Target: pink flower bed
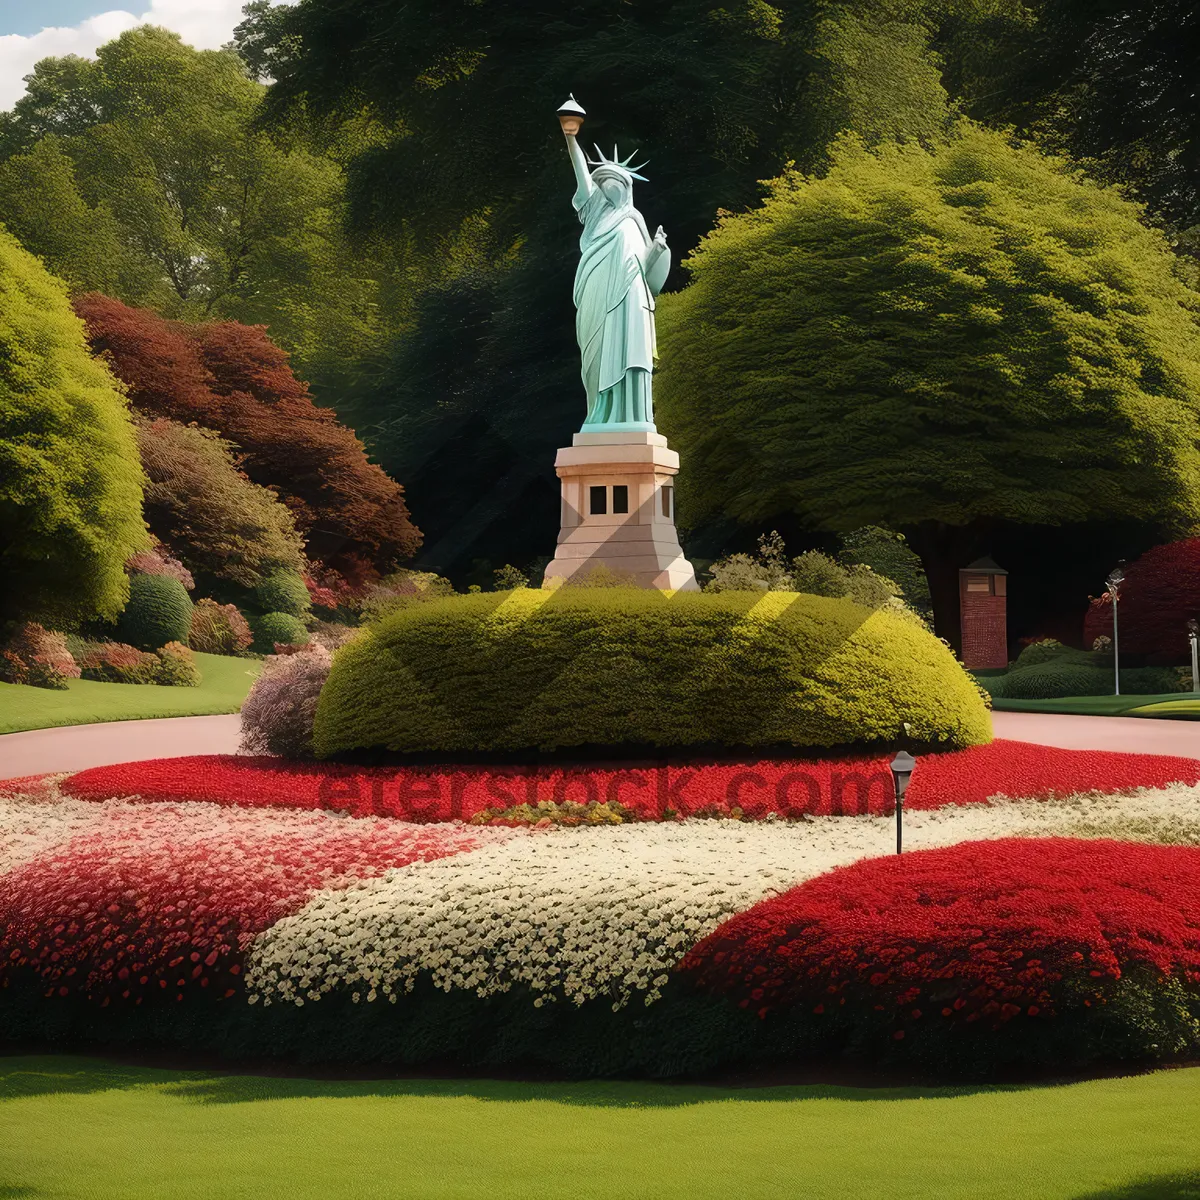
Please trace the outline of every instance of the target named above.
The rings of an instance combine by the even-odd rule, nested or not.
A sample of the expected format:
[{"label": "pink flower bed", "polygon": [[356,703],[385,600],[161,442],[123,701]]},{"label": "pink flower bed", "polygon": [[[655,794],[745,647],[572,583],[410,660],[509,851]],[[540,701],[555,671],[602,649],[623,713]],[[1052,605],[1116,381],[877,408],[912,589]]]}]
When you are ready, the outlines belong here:
[{"label": "pink flower bed", "polygon": [[[148,801],[194,800],[245,806],[333,810],[356,816],[384,816],[422,823],[496,816],[518,806],[569,802],[618,806],[627,819],[660,820],[677,816],[731,814],[760,819],[771,813],[793,818],[805,815],[887,813],[894,803],[887,757],[826,761],[669,762],[579,767],[361,766],[294,761],[271,757],[201,756],[119,764],[82,771],[62,783],[64,793],[88,801],[135,794]],[[1047,798],[1094,790],[1108,792],[1200,781],[1200,761],[1169,756],[1059,749],[1006,740],[957,752],[921,756],[905,803],[914,810],[983,802],[998,794],[1018,798]]]},{"label": "pink flower bed", "polygon": [[455,854],[515,836],[512,830],[408,825],[384,820],[346,821],[315,813],[253,813],[216,807],[127,805],[108,807],[101,823],[0,875],[0,986],[9,972],[32,970],[41,976],[48,997],[79,992],[104,1006],[116,998],[138,1004],[152,994],[181,1000],[188,989],[206,989],[218,999],[233,995],[250,939],[323,888],[348,886],[393,867]]}]

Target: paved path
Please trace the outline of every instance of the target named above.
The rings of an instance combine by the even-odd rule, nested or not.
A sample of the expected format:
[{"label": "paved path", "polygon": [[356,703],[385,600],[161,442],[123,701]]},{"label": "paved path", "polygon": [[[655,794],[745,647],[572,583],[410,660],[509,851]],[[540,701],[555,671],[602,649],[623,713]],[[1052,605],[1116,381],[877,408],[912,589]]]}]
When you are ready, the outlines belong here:
[{"label": "paved path", "polygon": [[92,767],[142,759],[236,752],[240,734],[240,717],[233,714],[123,721],[59,727],[0,735],[0,779],[60,771],[74,771]]},{"label": "paved path", "polygon": [[992,712],[993,726],[996,737],[1070,749],[1113,750],[1200,758],[1200,721],[1151,718],[1006,712]]},{"label": "paved path", "polygon": [[[0,735],[0,779],[59,771],[71,771],[139,759],[237,752],[240,719],[236,714],[127,721],[63,727]],[[1117,750],[1200,758],[1200,721],[1000,712],[992,713],[997,737],[1071,749]]]}]

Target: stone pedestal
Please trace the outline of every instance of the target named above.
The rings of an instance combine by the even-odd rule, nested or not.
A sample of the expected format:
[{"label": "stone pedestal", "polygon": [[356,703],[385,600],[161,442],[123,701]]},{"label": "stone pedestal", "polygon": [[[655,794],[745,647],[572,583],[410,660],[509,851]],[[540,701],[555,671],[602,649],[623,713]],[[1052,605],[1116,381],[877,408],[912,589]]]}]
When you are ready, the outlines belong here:
[{"label": "stone pedestal", "polygon": [[618,574],[632,577],[641,586],[661,589],[698,590],[693,569],[683,554],[675,527],[674,479],[679,469],[679,455],[667,447],[667,439],[657,432],[618,431],[574,434],[572,446],[558,450],[555,467],[562,485],[561,524],[556,555],[546,570],[544,586],[553,587],[565,578],[603,566]]}]

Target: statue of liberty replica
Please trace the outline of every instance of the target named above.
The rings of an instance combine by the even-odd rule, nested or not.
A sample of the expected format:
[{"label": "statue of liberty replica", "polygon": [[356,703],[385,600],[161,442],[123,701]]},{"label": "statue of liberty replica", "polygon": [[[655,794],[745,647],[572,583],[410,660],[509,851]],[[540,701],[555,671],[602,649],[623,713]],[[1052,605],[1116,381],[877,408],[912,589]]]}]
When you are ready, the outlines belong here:
[{"label": "statue of liberty replica", "polygon": [[572,445],[559,450],[555,466],[562,485],[562,512],[557,554],[546,571],[545,586],[554,587],[573,576],[603,575],[604,580],[669,590],[696,590],[694,571],[682,552],[675,527],[674,480],[680,460],[655,427],[653,403],[653,372],[656,355],[655,299],[666,282],[672,260],[661,225],[651,238],[645,221],[633,202],[633,181],[644,179],[629,157],[621,161],[616,146],[610,159],[596,147],[597,158],[589,160],[576,141],[585,113],[572,96],[558,111],[577,185],[572,202],[583,228],[573,294],[586,414]]},{"label": "statue of liberty replica", "polygon": [[653,430],[652,374],[656,351],[654,297],[662,290],[670,268],[670,254],[661,225],[651,240],[641,213],[633,206],[633,181],[645,178],[626,161],[618,161],[616,146],[611,160],[597,147],[597,161],[589,164],[573,135],[566,138],[578,187],[572,201],[583,227],[580,242],[581,256],[575,279],[576,331],[582,359],[582,376],[589,406],[583,430]]}]

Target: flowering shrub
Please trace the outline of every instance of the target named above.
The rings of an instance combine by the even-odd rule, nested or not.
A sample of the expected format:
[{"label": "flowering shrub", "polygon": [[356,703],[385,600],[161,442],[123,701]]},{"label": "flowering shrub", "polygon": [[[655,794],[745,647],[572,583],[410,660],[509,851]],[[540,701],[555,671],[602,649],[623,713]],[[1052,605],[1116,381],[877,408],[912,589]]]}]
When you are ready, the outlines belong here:
[{"label": "flowering shrub", "polygon": [[40,624],[28,622],[19,627],[0,655],[0,680],[11,683],[60,690],[66,689],[66,679],[80,677],[80,669],[72,655],[62,634],[48,631]]},{"label": "flowering shrub", "polygon": [[160,660],[155,654],[121,643],[109,642],[88,643],[79,661],[83,677],[94,681],[133,684],[146,684],[155,682]]},{"label": "flowering shrub", "polygon": [[247,650],[253,639],[249,624],[234,603],[222,605],[211,599],[205,598],[196,602],[192,614],[188,642],[192,649],[199,652],[222,655],[238,655]]},{"label": "flowering shrub", "polygon": [[[266,814],[199,806],[133,806],[116,804],[97,810],[101,817],[77,833],[67,824],[54,832],[57,842],[0,875],[0,983],[23,972],[34,972],[51,995],[82,994],[105,1005],[117,999],[138,1003],[158,993],[179,1000],[184,990],[210,987],[215,997],[232,996],[250,938],[319,889],[367,879],[385,869],[505,840],[511,831],[419,827],[384,821],[344,821],[321,814]],[[0,831],[7,823],[9,805],[0,801]]]},{"label": "flowering shrub", "polygon": [[[102,766],[77,773],[63,783],[65,792],[86,800],[136,794],[147,800],[200,800],[253,806],[319,808],[422,822],[449,820],[551,818],[567,803],[586,806],[604,804],[623,820],[659,820],[690,816],[724,815],[753,820],[821,815],[884,814],[892,812],[892,787],[887,758],[721,762],[690,761],[580,767],[364,766],[237,756],[195,756]],[[955,752],[920,757],[904,802],[910,811],[984,802],[996,795],[1036,798],[1200,782],[1200,761],[1166,756],[1058,749],[1007,740]],[[289,702],[278,686],[263,687],[260,679],[243,709],[244,727],[259,729],[263,711],[290,721]],[[310,681],[317,668],[307,661],[294,668]],[[266,745],[257,731],[246,747]]]},{"label": "flowering shrub", "polygon": [[140,551],[126,560],[125,566],[128,571],[135,574],[160,575],[176,579],[189,591],[194,589],[195,584],[193,575],[184,564],[170,554],[169,548],[155,538],[152,549]]},{"label": "flowering shrub", "polygon": [[242,752],[251,755],[280,755],[292,758],[311,758],[313,724],[318,696],[330,670],[331,655],[323,646],[313,643],[293,654],[268,657],[241,710]]},{"label": "flowering shrub", "polygon": [[[1200,617],[1200,538],[1191,538],[1152,548],[1125,568],[1125,578],[1119,596],[1120,647],[1123,653],[1156,655],[1163,659],[1185,662],[1188,652],[1186,621]],[[1107,592],[1091,601],[1084,623],[1084,642],[1090,645],[1099,637],[1111,638],[1113,631],[1112,597]]]},{"label": "flowering shrub", "polygon": [[1200,986],[1200,852],[1187,848],[1052,838],[968,842],[947,848],[864,861],[820,877],[734,917],[688,954],[680,966],[701,988],[727,993],[762,1016],[799,1005],[818,1018],[849,1019],[900,1042],[931,1022],[940,1025],[939,1037],[952,1038],[974,1023],[993,1033],[1011,1022],[1046,1021],[1070,1008],[1102,1006],[1112,997],[1112,985],[1130,971],[1178,982],[1187,992]]},{"label": "flowering shrub", "polygon": [[360,632],[357,627],[333,621],[316,620],[312,622],[311,635],[311,641],[321,645],[331,653],[355,638]]},{"label": "flowering shrub", "polygon": [[156,684],[168,686],[197,686],[201,681],[201,674],[190,649],[179,642],[168,643],[154,653],[142,651],[126,644],[110,642],[86,642],[79,661],[83,677],[94,681],[129,684]]},{"label": "flowering shrub", "polygon": [[168,686],[197,686],[202,682],[202,677],[192,652],[188,646],[178,642],[170,642],[157,651],[158,667],[155,682]]}]

